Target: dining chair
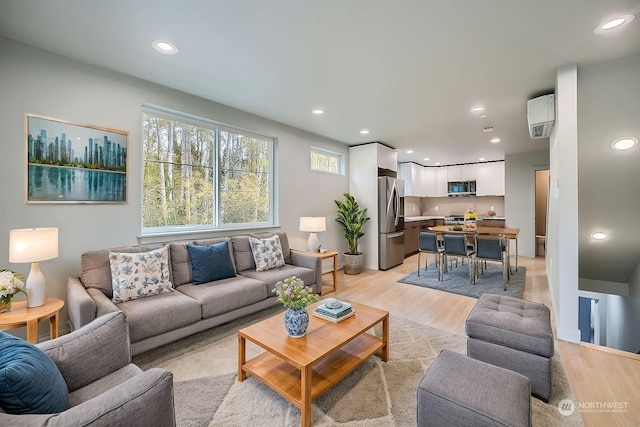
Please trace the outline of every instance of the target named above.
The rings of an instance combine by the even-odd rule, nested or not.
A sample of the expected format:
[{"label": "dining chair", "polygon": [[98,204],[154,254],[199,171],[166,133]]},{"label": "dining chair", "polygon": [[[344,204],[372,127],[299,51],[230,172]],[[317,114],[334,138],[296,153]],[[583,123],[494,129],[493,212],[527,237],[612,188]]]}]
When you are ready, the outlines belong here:
[{"label": "dining chair", "polygon": [[443,257],[444,263],[448,263],[448,257],[452,256],[456,258],[456,262],[457,264],[457,257],[468,258],[470,283],[475,284],[476,273],[475,270],[476,267],[474,259],[475,251],[475,246],[468,246],[467,241],[467,236],[464,234],[447,234],[443,234],[444,244],[444,248]]},{"label": "dining chair", "polygon": [[490,235],[478,234],[476,236],[475,243],[476,281],[478,268],[483,275],[486,267],[486,261],[500,262],[502,267],[504,290],[506,291],[508,282],[510,279],[510,275],[509,258],[506,254],[506,247],[504,235]]},{"label": "dining chair", "polygon": [[[418,267],[417,272],[418,276],[420,276],[420,257],[423,252],[426,254],[432,253],[436,255],[436,267],[438,270],[438,278],[441,282],[442,269],[440,268],[442,261],[442,255],[444,250],[437,237],[437,233],[433,232],[425,232],[423,231],[419,233]],[[428,264],[428,255],[426,255],[425,270],[427,272]]]}]

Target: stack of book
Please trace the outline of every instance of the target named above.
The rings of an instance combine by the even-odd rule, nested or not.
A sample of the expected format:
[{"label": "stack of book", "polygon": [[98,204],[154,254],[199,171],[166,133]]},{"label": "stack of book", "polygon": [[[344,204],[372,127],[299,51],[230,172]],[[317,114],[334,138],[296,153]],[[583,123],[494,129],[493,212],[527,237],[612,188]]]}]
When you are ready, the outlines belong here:
[{"label": "stack of book", "polygon": [[325,303],[318,306],[312,313],[314,316],[336,323],[355,315],[355,311],[349,303],[341,301],[339,307],[335,299],[328,299]]}]

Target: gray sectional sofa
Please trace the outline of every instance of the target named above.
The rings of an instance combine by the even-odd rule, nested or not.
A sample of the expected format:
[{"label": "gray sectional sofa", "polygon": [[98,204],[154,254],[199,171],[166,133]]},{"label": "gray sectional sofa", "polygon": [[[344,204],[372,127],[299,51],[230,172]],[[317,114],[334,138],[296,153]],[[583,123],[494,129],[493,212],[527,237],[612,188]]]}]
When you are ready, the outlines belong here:
[{"label": "gray sectional sofa", "polygon": [[[81,256],[81,276],[69,277],[67,287],[67,306],[72,330],[77,329],[106,313],[117,311],[123,311],[128,321],[132,355],[134,355],[280,303],[272,291],[277,282],[294,275],[300,278],[318,294],[321,289],[321,258],[306,253],[290,250],[286,233],[278,232],[216,238],[186,242],[180,241],[164,243],[169,249],[169,273],[173,291],[117,303],[113,301],[112,279],[109,254],[114,252],[134,254],[160,248],[163,244],[121,247],[88,252]],[[211,245],[226,241],[236,276],[199,284],[194,284],[188,244],[204,246]],[[279,235],[285,265],[264,271],[256,271],[256,266],[250,244],[250,237],[268,238]]]}]

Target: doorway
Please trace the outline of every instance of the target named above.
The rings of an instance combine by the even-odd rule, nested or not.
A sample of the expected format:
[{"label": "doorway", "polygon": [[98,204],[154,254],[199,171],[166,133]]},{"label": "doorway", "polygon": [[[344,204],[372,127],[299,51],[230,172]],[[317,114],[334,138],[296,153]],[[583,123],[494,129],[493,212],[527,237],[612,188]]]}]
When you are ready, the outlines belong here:
[{"label": "doorway", "polygon": [[546,252],[546,234],[548,205],[549,182],[549,170],[535,170],[535,228],[536,248],[535,250],[536,256],[540,256],[544,257]]}]

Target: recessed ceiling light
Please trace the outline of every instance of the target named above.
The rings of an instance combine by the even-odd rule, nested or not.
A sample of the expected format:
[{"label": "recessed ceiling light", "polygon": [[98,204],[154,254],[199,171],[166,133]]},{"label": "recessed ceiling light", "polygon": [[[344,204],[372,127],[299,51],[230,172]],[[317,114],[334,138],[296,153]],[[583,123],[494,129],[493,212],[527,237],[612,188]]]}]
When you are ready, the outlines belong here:
[{"label": "recessed ceiling light", "polygon": [[367,129],[362,129],[361,131],[360,129],[360,134],[365,135],[369,134],[371,132]]},{"label": "recessed ceiling light", "polygon": [[480,157],[479,160],[480,161],[485,161],[485,158],[484,157]]},{"label": "recessed ceiling light", "polygon": [[478,117],[482,118],[486,118],[489,116],[487,114],[483,114]]},{"label": "recessed ceiling light", "polygon": [[617,28],[619,28],[630,23],[636,17],[630,14],[628,15],[624,15],[608,21],[598,26],[593,32],[597,34],[601,34]]},{"label": "recessed ceiling light", "polygon": [[638,139],[634,137],[622,137],[612,142],[611,147],[616,150],[621,151],[630,149],[635,147],[638,143]]},{"label": "recessed ceiling light", "polygon": [[484,128],[483,129],[483,133],[486,133],[491,132],[495,129],[493,127],[489,126]]},{"label": "recessed ceiling light", "polygon": [[324,114],[324,110],[320,108],[316,108],[312,110],[312,114],[319,115]]},{"label": "recessed ceiling light", "polygon": [[411,150],[407,150],[406,152],[407,154],[411,154],[415,151]]},{"label": "recessed ceiling light", "polygon": [[496,144],[494,143],[498,143],[502,140],[500,138],[496,137],[495,137],[491,139],[490,142]]},{"label": "recessed ceiling light", "polygon": [[427,161],[431,160],[429,159],[431,158],[426,157],[422,160]]},{"label": "recessed ceiling light", "polygon": [[606,233],[602,232],[595,232],[591,234],[591,236],[592,238],[598,240],[603,240],[608,238],[610,236]]},{"label": "recessed ceiling light", "polygon": [[439,166],[440,164],[440,162],[434,162],[436,163],[434,164]]},{"label": "recessed ceiling light", "polygon": [[176,46],[169,42],[161,40],[154,40],[152,43],[152,47],[157,51],[164,54],[174,54],[178,52],[178,50]]},{"label": "recessed ceiling light", "polygon": [[482,113],[485,109],[485,107],[481,105],[477,105],[473,107],[472,107],[470,111],[473,113],[477,114]]}]

